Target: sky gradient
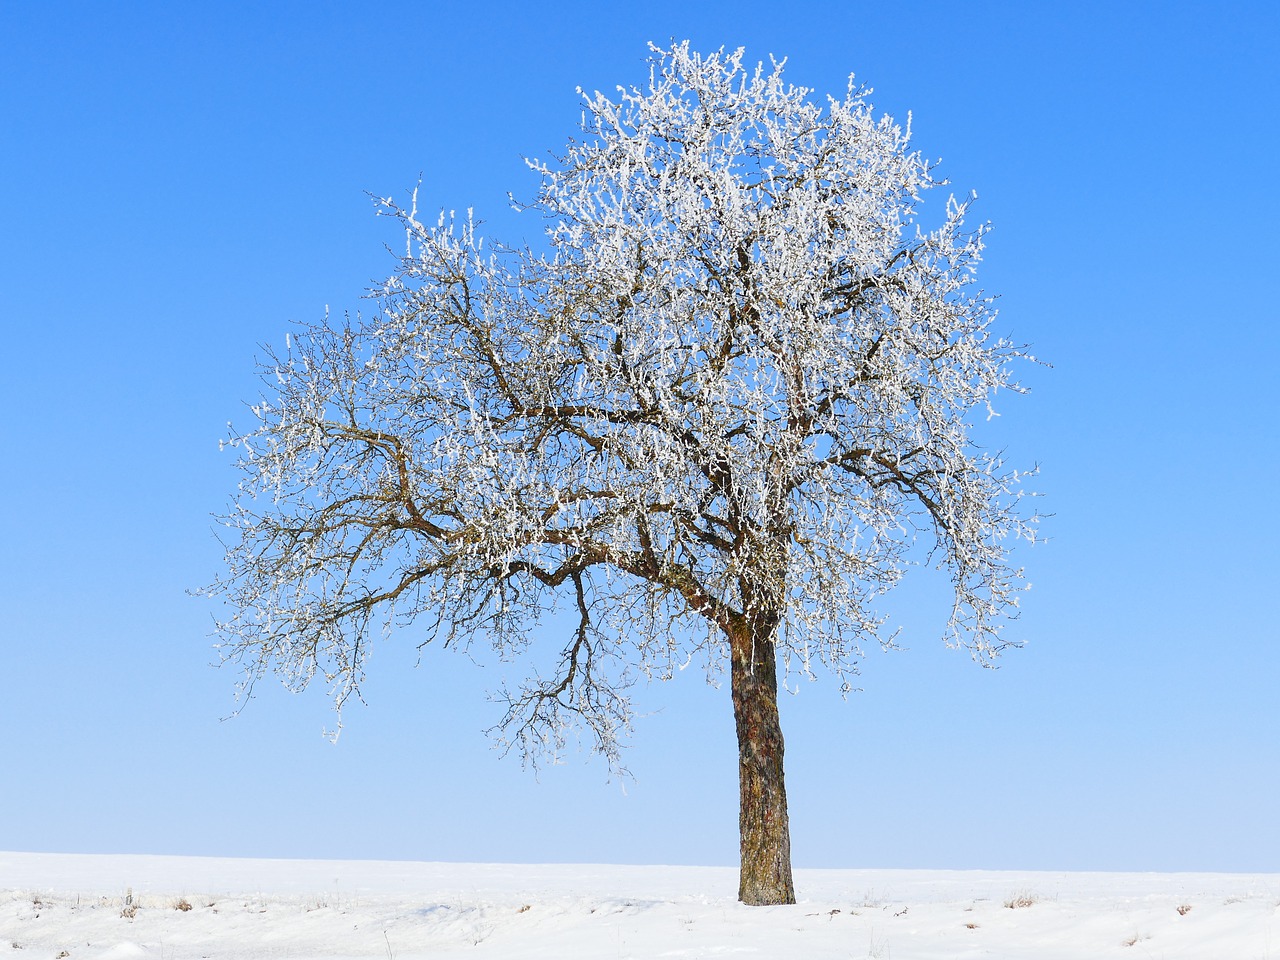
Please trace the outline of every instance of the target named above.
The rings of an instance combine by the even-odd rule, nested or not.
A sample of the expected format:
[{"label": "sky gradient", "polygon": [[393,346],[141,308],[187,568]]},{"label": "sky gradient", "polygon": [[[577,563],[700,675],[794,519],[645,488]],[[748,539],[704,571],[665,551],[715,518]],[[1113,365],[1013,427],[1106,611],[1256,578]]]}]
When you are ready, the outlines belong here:
[{"label": "sky gradient", "polygon": [[376,649],[364,694],[335,745],[322,735],[334,720],[322,690],[295,695],[269,684],[233,719],[235,670],[213,668],[212,603],[188,596],[220,570],[214,520],[234,487],[227,421],[248,423],[258,344],[282,344],[289,322],[362,309],[361,293],[393,270],[394,225],[375,217],[367,193],[404,197],[420,178],[422,207],[472,208],[498,238],[537,240],[540,222],[508,207],[537,186],[521,158],[560,150],[582,114],[577,92],[645,82],[646,42],[688,37],[698,49],[745,46],[750,60],[787,55],[790,81],[838,95],[855,72],[879,109],[913,123],[915,143],[994,226],[980,280],[1001,297],[998,327],[1052,365],[1023,369],[1030,396],[1005,396],[977,436],[1021,465],[1039,464],[1047,543],[1018,551],[1033,586],[1013,634],[1027,642],[992,672],[941,646],[947,596],[923,576],[890,601],[908,650],[867,653],[859,691],[845,703],[828,677],[782,700],[795,863],[799,866],[1238,871],[1279,870],[1280,677],[1280,525],[1272,502],[1280,466],[1275,418],[1280,197],[1271,182],[1280,108],[1274,63],[1280,20],[1274,4],[874,4],[808,3],[783,19],[774,3],[646,3],[603,14],[597,4],[223,4],[219,5],[7,3],[0,12],[0,309],[5,338],[0,608],[0,850],[727,865],[737,861],[736,754],[727,685],[712,689],[693,671],[645,691],[625,784],[584,752],[535,775],[489,748],[502,667],[425,649],[407,631]]}]

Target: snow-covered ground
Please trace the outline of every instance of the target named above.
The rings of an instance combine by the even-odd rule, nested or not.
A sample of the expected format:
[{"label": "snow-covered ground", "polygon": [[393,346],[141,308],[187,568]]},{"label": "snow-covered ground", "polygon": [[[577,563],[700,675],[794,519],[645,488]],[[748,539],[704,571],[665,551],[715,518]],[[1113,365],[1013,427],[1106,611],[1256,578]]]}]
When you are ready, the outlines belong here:
[{"label": "snow-covered ground", "polygon": [[799,905],[749,908],[735,902],[736,870],[726,868],[572,865],[512,865],[350,861],[283,861],[172,857],[0,853],[0,952],[21,960],[60,957],[81,960],[280,958],[514,958],[689,958],[733,956],[768,958],[883,958],[887,960],[994,958],[1021,960],[1132,958],[1255,960],[1280,957],[1280,875],[1146,874],[890,870],[798,870]]}]

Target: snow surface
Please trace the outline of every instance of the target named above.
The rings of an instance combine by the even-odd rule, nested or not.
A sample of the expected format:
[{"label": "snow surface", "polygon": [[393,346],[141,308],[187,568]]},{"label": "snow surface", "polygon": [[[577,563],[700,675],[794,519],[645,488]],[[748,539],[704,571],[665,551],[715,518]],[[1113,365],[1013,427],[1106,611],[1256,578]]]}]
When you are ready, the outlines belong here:
[{"label": "snow surface", "polygon": [[16,958],[69,958],[75,960],[294,958],[379,958],[385,960],[468,958],[880,958],[884,960],[1118,958],[1258,960],[1280,956],[1280,874],[1149,874],[894,870],[798,870],[799,905],[749,908],[736,902],[736,869],[695,867],[256,860],[154,856],[0,853],[0,952]]}]

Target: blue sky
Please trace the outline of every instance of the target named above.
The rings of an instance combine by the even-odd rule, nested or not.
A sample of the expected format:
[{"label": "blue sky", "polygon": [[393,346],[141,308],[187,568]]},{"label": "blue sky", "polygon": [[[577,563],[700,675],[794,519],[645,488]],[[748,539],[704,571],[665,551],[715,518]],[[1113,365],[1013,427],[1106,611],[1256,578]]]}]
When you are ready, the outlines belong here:
[{"label": "blue sky", "polygon": [[5,345],[0,583],[0,849],[261,856],[731,864],[736,861],[736,758],[728,693],[689,675],[646,691],[626,785],[584,753],[535,777],[488,746],[501,672],[430,648],[417,668],[411,634],[376,650],[364,705],[349,709],[336,746],[321,735],[333,720],[322,692],[293,695],[269,685],[233,720],[233,670],[212,668],[211,604],[186,595],[219,571],[212,516],[226,505],[236,475],[218,443],[254,396],[257,345],[282,343],[288,322],[361,307],[361,291],[391,271],[392,225],[375,217],[364,191],[403,196],[421,176],[423,205],[474,209],[499,237],[535,239],[540,225],[506,205],[536,186],[520,158],[562,148],[581,114],[576,90],[644,82],[646,42],[688,37],[700,49],[743,45],[752,60],[785,54],[791,81],[838,94],[851,71],[876,89],[876,106],[900,118],[913,111],[916,143],[995,225],[981,281],[1002,298],[999,326],[1054,365],[1024,371],[1032,395],[1007,398],[981,438],[1023,464],[1040,463],[1048,543],[1020,553],[1034,586],[1015,631],[1027,644],[987,672],[940,643],[945,597],[920,582],[892,601],[909,650],[867,656],[860,693],[843,703],[832,680],[806,685],[782,703],[797,866],[1280,871],[1280,757],[1277,474],[1277,193],[1271,169],[1280,146],[1275,55],[1280,19],[1273,4],[841,3],[749,3],[547,4],[5,4],[0,13],[0,299]]}]

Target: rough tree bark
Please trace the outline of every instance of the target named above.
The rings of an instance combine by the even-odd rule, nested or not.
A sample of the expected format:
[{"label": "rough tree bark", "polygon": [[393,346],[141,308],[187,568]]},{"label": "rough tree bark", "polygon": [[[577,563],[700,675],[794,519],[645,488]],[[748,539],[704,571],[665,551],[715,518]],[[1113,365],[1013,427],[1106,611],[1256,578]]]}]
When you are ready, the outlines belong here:
[{"label": "rough tree bark", "polygon": [[778,621],[773,617],[738,630],[731,639],[731,686],[739,752],[740,800],[740,877],[739,900],[748,905],[792,904],[796,902],[791,866],[789,828],[783,769],[784,743],[778,714],[776,657],[773,636]]}]

